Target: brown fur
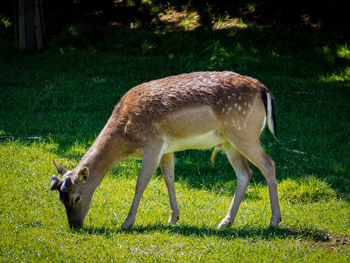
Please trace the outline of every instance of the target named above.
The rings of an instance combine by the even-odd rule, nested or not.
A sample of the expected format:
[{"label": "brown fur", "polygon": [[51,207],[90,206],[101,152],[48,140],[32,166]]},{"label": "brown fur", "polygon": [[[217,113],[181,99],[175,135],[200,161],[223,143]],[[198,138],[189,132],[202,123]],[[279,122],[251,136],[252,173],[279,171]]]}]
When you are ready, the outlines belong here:
[{"label": "brown fur", "polygon": [[115,119],[110,121],[115,122],[120,132],[134,140],[137,138],[143,143],[147,140],[149,136],[153,136],[156,128],[154,124],[165,118],[170,114],[182,109],[206,105],[212,107],[218,117],[224,121],[226,118],[223,112],[228,113],[231,107],[232,113],[229,117],[241,115],[237,107],[239,106],[242,112],[248,110],[248,104],[252,104],[256,97],[261,95],[261,89],[266,88],[260,82],[252,78],[244,76],[231,72],[197,72],[193,73],[173,76],[158,80],[151,81],[137,86],[126,93],[116,107],[112,115]]},{"label": "brown fur", "polygon": [[[170,204],[172,213],[169,222],[176,223],[178,216],[178,210],[175,197],[173,178],[174,174],[173,168],[174,164],[172,152],[192,148],[199,149],[217,146],[222,146],[235,170],[238,178],[237,194],[234,199],[235,203],[230,207],[228,217],[223,220],[219,227],[232,223],[251,174],[247,158],[261,170],[268,181],[270,190],[273,213],[270,225],[277,225],[280,219],[280,213],[275,185],[274,162],[261,150],[258,138],[263,127],[266,114],[264,103],[262,97],[263,92],[268,93],[267,88],[257,80],[231,72],[198,72],[173,76],[141,84],[127,92],[116,106],[110,118],[93,145],[82,159],[76,168],[65,175],[72,178],[73,189],[68,193],[73,197],[79,196],[79,203],[81,207],[85,202],[84,211],[85,215],[81,215],[81,224],[87,212],[86,207],[90,205],[92,194],[107,172],[121,160],[128,156],[143,158],[134,200],[127,219],[122,227],[130,227],[134,222],[138,205],[143,192],[156,168],[160,162],[169,191]],[[79,183],[77,179],[85,168],[88,172],[86,183]],[[53,183],[60,186],[56,178]],[[88,196],[84,200],[84,192]]]}]

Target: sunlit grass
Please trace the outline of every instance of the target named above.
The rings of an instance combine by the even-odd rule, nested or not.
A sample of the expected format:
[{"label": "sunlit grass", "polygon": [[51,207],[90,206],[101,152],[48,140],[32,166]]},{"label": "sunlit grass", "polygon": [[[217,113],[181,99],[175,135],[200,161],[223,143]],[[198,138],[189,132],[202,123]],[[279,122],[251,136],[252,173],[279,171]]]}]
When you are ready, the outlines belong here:
[{"label": "sunlit grass", "polygon": [[346,67],[345,69],[338,73],[327,74],[326,76],[321,76],[320,79],[321,81],[328,82],[345,82],[345,81],[349,82],[350,80],[350,67]]},{"label": "sunlit grass", "polygon": [[[160,177],[154,178],[148,187],[142,200],[134,228],[128,231],[121,231],[120,226],[128,212],[137,178],[124,176],[127,170],[134,174],[138,168],[133,165],[125,165],[132,160],[123,162],[117,174],[113,172],[108,174],[100,187],[96,191],[90,212],[81,231],[75,232],[68,229],[64,209],[56,197],[56,193],[48,191],[50,174],[56,173],[50,159],[56,159],[69,167],[69,163],[55,154],[55,147],[48,143],[28,144],[17,142],[1,143],[0,149],[1,157],[6,155],[8,159],[0,158],[2,184],[0,185],[1,211],[0,232],[7,237],[0,240],[1,256],[3,261],[24,261],[67,260],[71,261],[82,260],[104,261],[109,260],[162,260],[166,257],[175,260],[204,260],[225,262],[230,260],[263,259],[277,261],[287,255],[291,260],[300,259],[310,261],[319,259],[339,261],[340,250],[335,249],[333,254],[318,248],[316,254],[308,242],[331,242],[329,234],[338,235],[349,235],[349,217],[350,209],[348,203],[336,199],[333,193],[326,195],[318,195],[314,202],[303,199],[289,201],[282,198],[281,203],[283,214],[282,230],[276,231],[267,229],[268,220],[270,215],[266,186],[252,187],[248,192],[248,198],[242,202],[241,208],[233,228],[217,232],[215,228],[225,213],[232,196],[212,193],[205,190],[182,187],[181,183],[175,183],[181,214],[178,226],[167,226],[166,222],[169,214],[168,201],[165,185]],[[317,183],[314,179],[300,181],[299,187],[304,187],[303,191],[312,196],[315,190],[304,186]],[[281,181],[282,196],[288,187],[293,181]],[[249,198],[253,189],[257,192],[259,198]],[[340,248],[346,260],[344,251],[350,251],[345,247]],[[320,230],[325,234],[317,234]]]},{"label": "sunlit grass", "polygon": [[239,28],[247,28],[248,26],[248,24],[244,23],[242,19],[240,18],[230,18],[229,16],[225,16],[223,17],[219,17],[213,24],[213,29],[220,29]]},{"label": "sunlit grass", "polygon": [[176,29],[180,29],[188,31],[189,30],[194,30],[200,26],[200,22],[199,21],[200,17],[197,11],[189,11],[185,9],[183,10],[179,11],[170,8],[165,10],[157,15],[157,19],[158,19],[160,24],[161,23],[166,24],[165,31],[169,31],[171,29],[175,30]]},{"label": "sunlit grass", "polygon": [[346,44],[341,46],[337,49],[337,55],[342,58],[350,59],[350,47]]}]

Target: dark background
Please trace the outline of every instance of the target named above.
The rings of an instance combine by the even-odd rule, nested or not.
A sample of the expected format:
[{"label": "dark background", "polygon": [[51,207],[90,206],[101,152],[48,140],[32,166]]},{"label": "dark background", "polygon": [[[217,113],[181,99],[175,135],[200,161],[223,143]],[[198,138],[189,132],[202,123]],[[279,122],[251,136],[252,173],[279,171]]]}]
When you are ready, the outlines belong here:
[{"label": "dark background", "polygon": [[[159,0],[98,0],[54,0],[56,1],[43,0],[44,13],[46,30],[46,36],[51,37],[61,33],[64,28],[69,24],[74,23],[85,23],[100,26],[105,25],[113,21],[114,24],[121,25],[137,21],[144,27],[151,28],[155,26],[156,15],[170,7],[173,9],[197,11],[200,16],[200,27],[211,28],[213,17],[218,17],[226,15],[242,18],[244,22],[254,25],[272,26],[278,29],[304,28],[308,30],[331,31],[347,36],[349,32],[350,18],[349,12],[345,4],[347,2],[340,0],[320,1],[304,0],[261,0],[251,1],[237,0],[233,1],[213,0],[208,1],[192,0],[165,1]],[[1,1],[0,17],[7,18],[11,21],[14,21],[13,1]],[[0,24],[1,31],[7,31],[9,37],[13,32],[15,26],[6,27]]]}]

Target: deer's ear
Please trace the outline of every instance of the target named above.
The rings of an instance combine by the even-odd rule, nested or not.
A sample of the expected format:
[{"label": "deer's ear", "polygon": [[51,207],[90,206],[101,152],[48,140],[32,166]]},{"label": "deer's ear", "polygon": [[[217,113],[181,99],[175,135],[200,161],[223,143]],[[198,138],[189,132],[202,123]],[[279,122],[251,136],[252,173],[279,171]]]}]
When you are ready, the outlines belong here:
[{"label": "deer's ear", "polygon": [[83,168],[79,171],[78,176],[79,181],[84,183],[88,180],[89,174],[89,169],[86,167]]},{"label": "deer's ear", "polygon": [[61,175],[65,175],[63,174],[67,173],[67,169],[65,169],[65,168],[61,166],[53,160],[53,164],[54,164],[59,174],[60,173]]}]

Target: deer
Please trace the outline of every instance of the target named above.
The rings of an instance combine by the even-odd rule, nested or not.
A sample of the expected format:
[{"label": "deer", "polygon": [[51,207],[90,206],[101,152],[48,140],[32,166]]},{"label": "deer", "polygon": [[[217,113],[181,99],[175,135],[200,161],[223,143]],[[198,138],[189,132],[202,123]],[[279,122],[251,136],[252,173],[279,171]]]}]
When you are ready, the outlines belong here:
[{"label": "deer", "polygon": [[174,152],[190,149],[215,149],[211,158],[212,164],[218,149],[223,149],[237,177],[237,184],[233,198],[226,215],[216,229],[222,229],[232,225],[236,217],[242,199],[252,175],[251,163],[260,170],[267,182],[269,192],[271,211],[270,227],[277,227],[281,220],[281,213],[278,199],[275,163],[264,151],[260,144],[259,137],[267,123],[268,129],[277,140],[277,131],[274,98],[266,86],[256,79],[229,71],[214,72],[207,71],[181,74],[151,81],[138,85],[127,92],[115,107],[108,121],[93,143],[74,169],[68,170],[54,161],[54,165],[62,178],[52,175],[50,190],[57,190],[59,199],[65,207],[69,228],[81,228],[89,209],[94,191],[100,184],[106,174],[123,159],[130,157],[142,160],[136,184],[135,194],[128,214],[121,226],[123,230],[133,226],[141,198],[156,169],[160,166],[169,197],[170,213],[169,224],[175,224],[179,219],[179,210],[175,194],[174,179]]}]

